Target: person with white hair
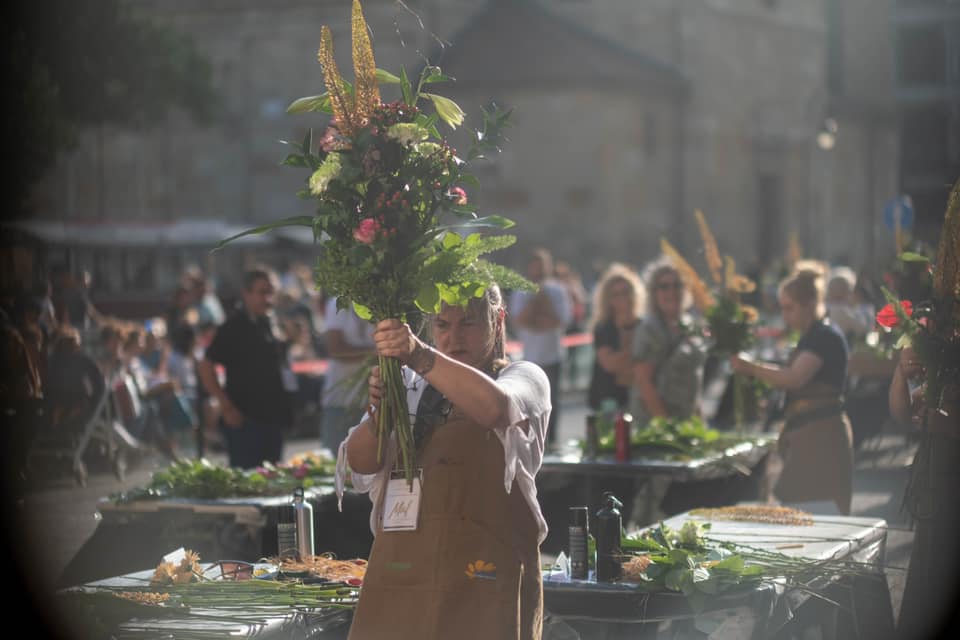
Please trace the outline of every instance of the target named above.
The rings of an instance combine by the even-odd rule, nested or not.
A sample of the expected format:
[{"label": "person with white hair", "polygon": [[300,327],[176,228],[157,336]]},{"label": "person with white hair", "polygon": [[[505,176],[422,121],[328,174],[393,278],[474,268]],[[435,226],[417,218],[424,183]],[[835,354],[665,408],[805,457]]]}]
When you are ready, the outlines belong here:
[{"label": "person with white hair", "polygon": [[874,311],[871,304],[860,304],[856,301],[855,294],[857,277],[854,271],[845,265],[832,268],[827,286],[825,303],[827,316],[832,324],[838,327],[844,334],[848,341],[852,343],[864,338],[869,331],[874,327]]}]

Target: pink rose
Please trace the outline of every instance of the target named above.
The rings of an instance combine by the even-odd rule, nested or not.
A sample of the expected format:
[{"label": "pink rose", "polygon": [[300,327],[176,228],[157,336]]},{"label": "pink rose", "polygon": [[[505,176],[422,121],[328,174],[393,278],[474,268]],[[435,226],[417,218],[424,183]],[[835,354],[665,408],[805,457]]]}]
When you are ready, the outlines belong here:
[{"label": "pink rose", "polygon": [[458,187],[454,187],[449,190],[448,195],[453,201],[456,205],[464,205],[468,203],[467,195],[464,189]]},{"label": "pink rose", "polygon": [[372,218],[365,218],[360,223],[353,233],[353,237],[358,241],[365,244],[372,244],[381,228],[381,224]]}]

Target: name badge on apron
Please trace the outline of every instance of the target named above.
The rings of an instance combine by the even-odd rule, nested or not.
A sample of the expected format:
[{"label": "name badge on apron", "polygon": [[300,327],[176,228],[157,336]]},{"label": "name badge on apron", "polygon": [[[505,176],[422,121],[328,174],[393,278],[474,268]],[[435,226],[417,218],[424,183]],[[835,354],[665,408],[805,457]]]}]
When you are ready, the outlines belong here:
[{"label": "name badge on apron", "polygon": [[412,488],[408,482],[402,470],[396,470],[392,472],[388,484],[384,503],[383,520],[383,531],[413,531],[417,530],[421,495],[422,469],[418,469],[415,473]]}]

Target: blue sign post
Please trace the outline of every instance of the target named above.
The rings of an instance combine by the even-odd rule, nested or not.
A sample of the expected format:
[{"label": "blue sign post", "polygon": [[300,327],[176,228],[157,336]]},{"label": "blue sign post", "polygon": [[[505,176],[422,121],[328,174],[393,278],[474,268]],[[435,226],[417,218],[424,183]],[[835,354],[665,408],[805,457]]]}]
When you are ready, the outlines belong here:
[{"label": "blue sign post", "polygon": [[883,212],[884,223],[891,231],[895,231],[898,225],[901,230],[906,230],[912,227],[914,220],[914,208],[910,196],[906,195],[901,195],[890,200],[885,206]]}]

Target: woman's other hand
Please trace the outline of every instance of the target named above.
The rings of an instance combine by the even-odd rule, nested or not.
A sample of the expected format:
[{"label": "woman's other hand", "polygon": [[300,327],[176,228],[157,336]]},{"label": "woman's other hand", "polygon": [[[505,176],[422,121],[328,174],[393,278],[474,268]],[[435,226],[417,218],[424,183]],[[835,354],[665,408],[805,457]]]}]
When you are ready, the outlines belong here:
[{"label": "woman's other hand", "polygon": [[923,365],[912,347],[904,347],[900,353],[898,362],[898,366],[906,379],[914,378],[923,374]]},{"label": "woman's other hand", "polygon": [[383,394],[383,383],[380,374],[380,370],[379,366],[372,366],[368,381],[369,413],[374,414],[380,407]]}]

